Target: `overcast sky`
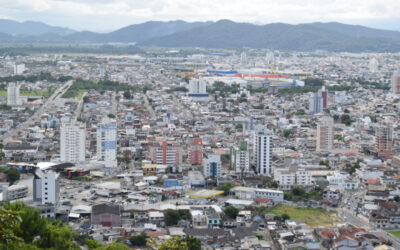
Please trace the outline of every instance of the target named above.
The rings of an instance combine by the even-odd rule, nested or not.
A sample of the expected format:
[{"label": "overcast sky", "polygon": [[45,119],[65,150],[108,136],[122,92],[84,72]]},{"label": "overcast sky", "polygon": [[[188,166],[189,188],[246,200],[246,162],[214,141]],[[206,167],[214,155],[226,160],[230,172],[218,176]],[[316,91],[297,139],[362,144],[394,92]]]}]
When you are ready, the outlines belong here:
[{"label": "overcast sky", "polygon": [[283,22],[293,24],[318,21],[322,22],[335,21],[352,24],[360,24],[372,27],[388,29],[400,30],[400,0],[0,0],[0,18],[12,19],[19,21],[31,20],[44,22],[48,24],[72,28],[77,30],[106,31],[114,30],[131,24],[140,23],[151,20],[160,20],[164,21],[181,19],[187,21],[214,21],[222,19],[229,19],[236,21],[263,24],[274,22]]}]

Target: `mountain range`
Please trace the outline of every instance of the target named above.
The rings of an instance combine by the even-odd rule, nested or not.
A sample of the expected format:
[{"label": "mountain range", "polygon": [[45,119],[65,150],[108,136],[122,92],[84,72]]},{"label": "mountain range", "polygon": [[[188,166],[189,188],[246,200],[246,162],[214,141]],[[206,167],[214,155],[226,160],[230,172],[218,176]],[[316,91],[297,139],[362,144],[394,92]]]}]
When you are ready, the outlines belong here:
[{"label": "mountain range", "polygon": [[239,23],[228,20],[222,20],[215,22],[186,22],[181,20],[164,22],[154,21],[131,25],[108,33],[99,33],[88,31],[79,32],[66,28],[51,26],[43,23],[26,21],[22,23],[2,19],[0,23],[0,42],[27,43],[134,43],[139,46],[174,47],[195,47],[225,49],[240,49],[246,47],[298,51],[306,51],[323,50],[341,52],[400,52],[400,32],[370,28],[358,25],[351,25],[334,22],[324,23],[310,23],[293,25],[282,23],[274,23],[263,25],[258,25],[247,23]]}]

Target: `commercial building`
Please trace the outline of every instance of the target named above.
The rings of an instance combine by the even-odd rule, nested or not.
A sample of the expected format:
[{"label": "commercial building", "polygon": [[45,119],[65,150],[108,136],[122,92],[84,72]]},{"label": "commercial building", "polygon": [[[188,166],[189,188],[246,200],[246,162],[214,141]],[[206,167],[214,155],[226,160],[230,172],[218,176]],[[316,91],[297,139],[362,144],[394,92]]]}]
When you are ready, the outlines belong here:
[{"label": "commercial building", "polygon": [[393,137],[393,128],[391,124],[382,124],[378,126],[377,125],[375,132],[375,151],[378,157],[383,159],[385,160],[389,159],[393,157],[394,153],[392,149]]},{"label": "commercial building", "polygon": [[13,82],[12,82],[8,84],[7,93],[7,105],[12,106],[18,106],[22,104],[21,102],[20,93],[20,86],[17,84]]},{"label": "commercial building", "polygon": [[190,164],[193,165],[202,165],[203,157],[203,152],[202,139],[200,138],[193,138],[193,143],[191,147],[189,152],[189,156]]},{"label": "commercial building", "polygon": [[20,199],[27,197],[28,193],[28,186],[24,185],[13,185],[8,187],[6,186],[0,186],[2,197],[2,201],[8,201]]},{"label": "commercial building", "polygon": [[104,162],[106,167],[117,167],[117,125],[115,121],[108,118],[106,118],[102,123],[98,124],[96,133],[97,135],[97,157],[98,161]]},{"label": "commercial building", "polygon": [[400,69],[398,69],[398,70],[394,72],[392,79],[392,88],[393,94],[400,94]]},{"label": "commercial building", "polygon": [[323,116],[321,122],[317,124],[317,139],[316,150],[317,152],[324,151],[331,151],[333,148],[333,135],[334,137],[333,128],[333,120],[332,118],[328,116]]},{"label": "commercial building", "polygon": [[159,145],[151,147],[150,152],[152,158],[153,164],[174,165],[178,165],[182,163],[182,147],[178,146],[171,142],[166,142],[164,141]]},{"label": "commercial building", "polygon": [[254,145],[253,152],[254,162],[256,169],[257,173],[260,175],[270,175],[272,171],[272,138],[273,134],[265,128],[260,129],[256,130],[254,137]]},{"label": "commercial building", "polygon": [[221,177],[221,165],[222,167],[221,160],[221,156],[219,155],[211,155],[206,159],[204,160],[203,167],[203,171],[205,178],[217,178]]},{"label": "commercial building", "polygon": [[85,161],[85,125],[80,123],[62,123],[60,130],[60,158],[61,162],[79,163]]},{"label": "commercial building", "polygon": [[275,202],[280,202],[284,200],[284,192],[279,190],[265,189],[254,188],[248,187],[234,187],[229,191],[239,198],[240,199],[247,199],[262,198],[266,198],[274,201]]},{"label": "commercial building", "polygon": [[33,185],[33,201],[42,205],[50,204],[54,205],[57,204],[59,197],[59,187],[58,174],[54,171],[50,169],[37,169],[34,174]]},{"label": "commercial building", "polygon": [[230,165],[231,163],[231,169],[234,169],[236,173],[242,173],[249,172],[250,168],[249,169],[250,161],[250,155],[248,149],[247,142],[243,141],[241,141],[239,147],[236,146],[231,148],[231,160]]}]

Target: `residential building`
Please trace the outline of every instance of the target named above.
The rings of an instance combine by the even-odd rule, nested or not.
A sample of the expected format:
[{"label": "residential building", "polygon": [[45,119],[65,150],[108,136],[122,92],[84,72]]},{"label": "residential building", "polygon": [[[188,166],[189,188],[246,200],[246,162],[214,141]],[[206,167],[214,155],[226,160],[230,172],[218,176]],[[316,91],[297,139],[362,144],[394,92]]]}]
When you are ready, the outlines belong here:
[{"label": "residential building", "polygon": [[98,124],[97,129],[97,157],[98,161],[104,162],[107,167],[117,167],[117,126],[116,121],[106,118],[102,123]]},{"label": "residential building", "polygon": [[231,160],[230,165],[231,163],[231,169],[234,169],[236,173],[245,173],[249,172],[250,158],[247,143],[246,141],[241,141],[239,147],[236,146],[231,148]]},{"label": "residential building", "polygon": [[392,90],[393,94],[400,94],[400,69],[398,69],[398,70],[394,72],[392,79]]},{"label": "residential building", "polygon": [[334,134],[333,129],[333,120],[332,118],[328,116],[324,116],[321,121],[317,126],[317,141],[316,150],[317,152],[324,151],[331,151],[333,148],[333,138]]},{"label": "residential building", "polygon": [[16,83],[12,82],[8,84],[7,91],[7,105],[12,106],[18,106],[22,104],[21,102],[20,93],[20,86]]},{"label": "residential building", "polygon": [[309,113],[311,114],[322,113],[323,111],[323,101],[322,92],[320,91],[313,93],[310,94],[309,103]]},{"label": "residential building", "polygon": [[207,94],[206,87],[206,81],[205,81],[202,79],[191,79],[189,82],[189,89],[188,96],[191,97],[208,97],[209,95]]},{"label": "residential building", "polygon": [[50,169],[37,169],[34,174],[33,185],[33,198],[34,202],[43,205],[56,205],[59,199],[59,182],[58,178],[59,174],[54,171]]},{"label": "residential building", "polygon": [[79,163],[85,161],[85,125],[80,123],[62,123],[60,131],[60,158],[61,162]]},{"label": "residential building", "polygon": [[170,142],[165,142],[165,141],[158,145],[151,147],[150,153],[154,164],[173,165],[178,165],[182,163],[182,148]]},{"label": "residential building", "polygon": [[202,165],[203,159],[203,152],[202,139],[197,137],[198,138],[193,138],[193,143],[190,149],[189,154],[189,160],[191,165]]},{"label": "residential building", "polygon": [[254,138],[253,154],[256,170],[259,175],[271,175],[272,171],[272,138],[273,134],[265,128],[256,130]]},{"label": "residential building", "polygon": [[17,63],[15,64],[14,65],[14,75],[19,75],[24,73],[25,69],[25,64],[21,63],[23,64],[19,63],[19,64]]},{"label": "residential building", "polygon": [[378,157],[383,159],[385,160],[389,159],[393,157],[394,153],[392,149],[393,137],[393,128],[391,124],[382,124],[378,126],[377,125],[375,132],[375,151]]},{"label": "residential building", "polygon": [[205,178],[217,178],[221,177],[221,156],[219,155],[211,155],[206,159],[204,160],[203,165],[203,171]]},{"label": "residential building", "polygon": [[28,193],[28,186],[24,185],[12,185],[8,187],[6,186],[0,186],[0,190],[2,194],[2,201],[8,201],[20,199],[27,197]]}]

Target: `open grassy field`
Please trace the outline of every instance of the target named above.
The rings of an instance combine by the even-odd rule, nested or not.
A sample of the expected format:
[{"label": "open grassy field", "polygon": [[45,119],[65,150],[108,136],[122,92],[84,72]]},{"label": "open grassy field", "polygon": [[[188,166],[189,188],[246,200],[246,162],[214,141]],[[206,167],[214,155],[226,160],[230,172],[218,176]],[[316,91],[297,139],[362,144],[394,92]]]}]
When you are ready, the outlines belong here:
[{"label": "open grassy field", "polygon": [[388,231],[389,233],[400,239],[400,231]]},{"label": "open grassy field", "polygon": [[[50,96],[50,92],[47,90],[33,90],[31,91],[22,91],[20,92],[20,96],[39,96],[48,97]],[[7,97],[7,90],[0,90],[0,96],[5,97]]]},{"label": "open grassy field", "polygon": [[327,227],[334,226],[340,221],[336,216],[336,212],[329,212],[321,208],[312,208],[304,207],[290,206],[278,205],[268,212],[277,215],[281,216],[283,214],[288,214],[291,220],[300,220],[305,221],[305,223],[311,227],[315,227],[322,226]]}]

